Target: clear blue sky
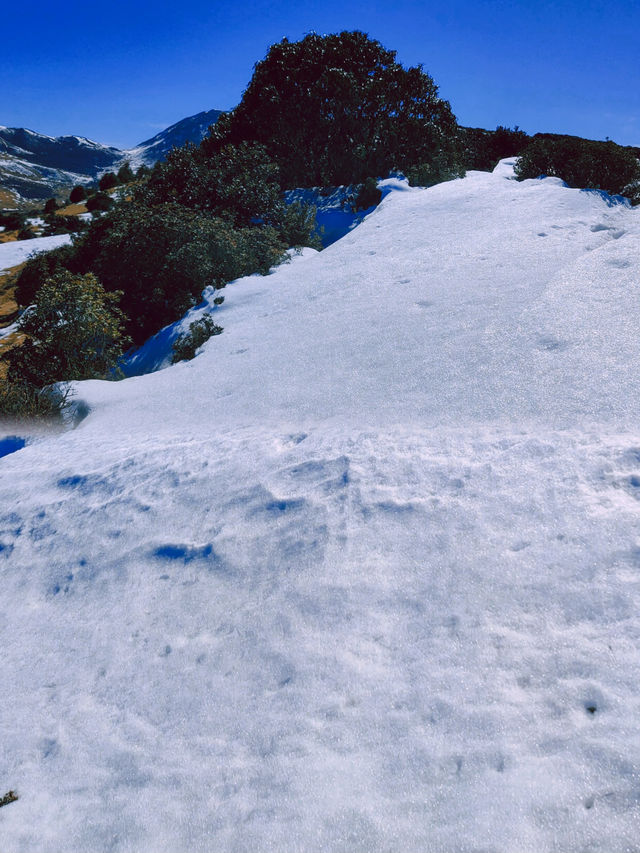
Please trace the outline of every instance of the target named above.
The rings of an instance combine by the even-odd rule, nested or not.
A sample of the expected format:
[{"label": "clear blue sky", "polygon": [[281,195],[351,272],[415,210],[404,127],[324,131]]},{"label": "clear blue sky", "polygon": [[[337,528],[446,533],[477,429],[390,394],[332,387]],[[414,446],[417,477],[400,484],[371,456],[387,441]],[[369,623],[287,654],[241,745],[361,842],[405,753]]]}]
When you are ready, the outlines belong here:
[{"label": "clear blue sky", "polygon": [[310,31],[326,33],[359,28],[395,51],[404,66],[423,63],[462,124],[492,128],[499,124],[518,125],[530,133],[540,131],[563,132],[640,146],[640,0],[394,0],[338,0],[286,2],[282,0],[210,0],[165,0],[95,3],[91,0],[30,0],[5,4],[0,17],[2,40],[0,60],[0,125],[23,126],[51,135],[76,134],[121,147],[130,147],[177,120],[205,109],[234,107],[250,79],[254,63],[264,56],[269,45],[285,36],[294,41]]}]

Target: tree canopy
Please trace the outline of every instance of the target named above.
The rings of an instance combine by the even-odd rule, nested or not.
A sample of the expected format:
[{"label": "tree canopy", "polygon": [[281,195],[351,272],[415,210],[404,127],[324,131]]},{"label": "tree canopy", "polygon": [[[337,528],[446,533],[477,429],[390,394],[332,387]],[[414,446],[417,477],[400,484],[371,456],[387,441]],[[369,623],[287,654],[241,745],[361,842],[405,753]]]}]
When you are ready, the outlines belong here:
[{"label": "tree canopy", "polygon": [[522,153],[516,164],[515,173],[519,179],[534,178],[544,175],[559,177],[571,187],[598,189],[614,194],[625,194],[635,203],[640,203],[640,165],[634,151],[611,142],[594,141],[570,136],[537,135]]},{"label": "tree canopy", "polygon": [[438,97],[438,90],[432,78],[419,66],[406,69],[396,61],[396,52],[388,50],[361,31],[328,35],[309,34],[299,42],[283,40],[270,48],[265,59],[257,64],[251,81],[236,109],[222,116],[203,145],[206,150],[225,143],[256,142],[261,144],[280,167],[283,180],[289,187],[361,182],[367,177],[384,175],[393,169],[403,169],[430,161],[435,155],[447,152],[455,159],[457,124],[448,102]]}]

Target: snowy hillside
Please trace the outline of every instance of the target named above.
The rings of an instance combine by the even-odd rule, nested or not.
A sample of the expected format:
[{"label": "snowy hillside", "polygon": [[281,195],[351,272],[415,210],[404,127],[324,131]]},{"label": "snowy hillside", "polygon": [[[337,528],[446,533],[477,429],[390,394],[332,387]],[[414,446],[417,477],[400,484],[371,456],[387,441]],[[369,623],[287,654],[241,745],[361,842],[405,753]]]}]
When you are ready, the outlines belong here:
[{"label": "snowy hillside", "polygon": [[208,110],[181,120],[131,149],[121,150],[78,136],[66,136],[52,137],[23,128],[9,128],[0,126],[0,188],[10,192],[17,200],[50,198],[52,194],[68,192],[73,185],[89,183],[107,171],[116,170],[127,161],[135,168],[141,165],[153,166],[158,160],[164,159],[173,146],[183,146],[188,140],[198,144],[220,115],[219,110]]},{"label": "snowy hillside", "polygon": [[174,124],[135,147],[124,152],[124,157],[135,169],[141,165],[153,166],[157,161],[164,159],[173,147],[183,147],[188,141],[197,144],[207,135],[209,127],[215,123],[221,114],[220,110],[208,110],[186,118]]},{"label": "snowy hillside", "polygon": [[[252,277],[230,284],[215,315],[225,332],[209,341],[195,360],[117,383],[84,382],[75,389],[82,419],[73,430],[32,438],[27,446],[0,459],[0,564],[3,576],[0,780],[21,798],[0,810],[2,853],[18,851],[421,851],[640,851],[640,644],[640,212],[597,192],[569,190],[556,179],[516,183],[505,161],[491,174],[479,173],[423,191],[390,181],[383,202],[364,222],[320,254],[308,251],[268,277]],[[158,364],[173,332],[170,328],[154,343]]]}]

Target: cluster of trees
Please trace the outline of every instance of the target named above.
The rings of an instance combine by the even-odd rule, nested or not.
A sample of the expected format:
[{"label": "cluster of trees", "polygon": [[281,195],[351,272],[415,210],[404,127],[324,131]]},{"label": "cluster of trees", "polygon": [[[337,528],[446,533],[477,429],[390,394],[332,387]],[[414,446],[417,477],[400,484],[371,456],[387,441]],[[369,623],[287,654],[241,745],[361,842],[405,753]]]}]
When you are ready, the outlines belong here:
[{"label": "cluster of trees", "polygon": [[297,43],[285,39],[270,48],[264,60],[259,63],[238,107],[220,117],[204,145],[205,154],[217,151],[229,144],[254,143],[263,146],[268,156],[280,167],[283,188],[353,184],[397,170],[403,171],[426,164],[438,156],[454,176],[463,168],[459,158],[458,125],[448,102],[440,98],[434,80],[419,66],[406,69],[396,61],[396,53],[358,31],[323,36],[311,33]]},{"label": "cluster of trees", "polygon": [[633,148],[620,146],[610,141],[603,142],[562,135],[538,134],[523,151],[516,164],[515,173],[520,180],[538,177],[542,175],[559,177],[571,187],[603,190],[607,193],[625,195],[635,204],[640,204],[640,163],[638,159],[639,151]]},{"label": "cluster of trees", "polygon": [[513,128],[498,126],[495,131],[491,131],[479,128],[463,128],[461,136],[462,154],[465,167],[470,170],[492,171],[501,159],[520,155],[530,142],[532,138],[517,126]]}]

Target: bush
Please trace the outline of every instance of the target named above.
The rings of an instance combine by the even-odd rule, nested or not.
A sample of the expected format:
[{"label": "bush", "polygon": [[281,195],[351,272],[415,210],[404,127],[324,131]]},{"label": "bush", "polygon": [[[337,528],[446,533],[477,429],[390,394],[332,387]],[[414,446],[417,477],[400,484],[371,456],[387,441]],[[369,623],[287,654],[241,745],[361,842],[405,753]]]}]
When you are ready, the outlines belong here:
[{"label": "bush", "polygon": [[127,184],[132,182],[135,180],[135,176],[128,161],[126,161],[120,168],[117,173],[117,179],[120,184]]},{"label": "bush", "polygon": [[259,220],[269,223],[280,214],[281,205],[277,166],[269,159],[262,146],[243,144],[238,146],[226,145],[219,150],[209,152],[206,146],[196,147],[189,143],[182,148],[175,148],[169,154],[166,161],[157,163],[148,181],[136,192],[136,199],[150,206],[170,202],[227,219],[235,225],[248,225]]},{"label": "bush", "polygon": [[297,42],[282,41],[271,46],[265,59],[258,63],[240,104],[230,113],[223,114],[211,131],[208,145],[248,142],[261,143],[279,166],[287,188],[357,183],[371,176],[387,175],[389,171],[429,162],[436,154],[453,153],[457,145],[457,124],[448,102],[439,98],[433,79],[419,67],[405,69],[396,60],[396,54],[360,31],[321,36],[314,33]]},{"label": "bush", "polygon": [[0,421],[18,421],[36,419],[58,419],[67,407],[69,394],[66,390],[58,388],[41,389],[31,384],[12,381],[0,382]]},{"label": "bush", "polygon": [[189,332],[179,337],[173,345],[173,352],[172,363],[176,363],[184,360],[190,360],[194,358],[198,349],[211,337],[222,333],[223,328],[216,325],[210,315],[206,314],[189,325]]},{"label": "bush", "polygon": [[18,240],[25,240],[34,239],[35,235],[30,226],[26,225],[19,230],[17,237]]},{"label": "bush", "polygon": [[498,126],[495,131],[491,131],[479,128],[461,128],[461,139],[463,151],[463,161],[465,168],[484,171],[492,171],[500,160],[520,155],[531,139],[528,135],[517,126],[512,129],[507,127]]},{"label": "bush", "polygon": [[365,210],[375,205],[379,204],[382,197],[382,193],[378,188],[376,179],[371,177],[359,186],[352,205],[354,212]]},{"label": "bush", "polygon": [[91,226],[87,235],[76,243],[73,260],[81,270],[95,272],[108,291],[123,290],[122,307],[129,318],[128,332],[138,344],[163,326],[178,319],[198,301],[204,288],[209,285],[221,287],[234,278],[258,271],[265,273],[285,256],[285,247],[274,229],[267,227],[233,228],[230,223],[169,204],[147,207],[132,202],[119,205]]},{"label": "bush", "polygon": [[612,142],[601,142],[566,136],[543,137],[539,136],[527,147],[517,161],[515,172],[517,179],[536,178],[542,175],[559,177],[571,187],[597,189],[613,194],[626,194],[633,197],[633,184],[640,180],[640,165],[633,151],[619,146]]},{"label": "bush", "polygon": [[179,149],[173,149],[165,162],[156,164],[149,180],[135,191],[134,199],[146,206],[173,203],[226,220],[237,227],[272,226],[286,246],[310,246],[322,248],[316,233],[315,209],[307,205],[286,206],[281,198],[277,167],[266,154],[262,146],[245,144],[223,146],[220,150],[212,149],[205,139],[199,148],[189,144]]},{"label": "bush", "polygon": [[312,205],[295,201],[285,206],[277,225],[277,230],[285,246],[298,249],[304,247],[310,247],[319,250],[323,249],[320,232],[316,220],[316,208]]},{"label": "bush", "polygon": [[114,204],[113,200],[109,195],[99,192],[91,196],[86,203],[87,210],[90,212],[103,212],[109,210]]},{"label": "bush", "polygon": [[70,194],[69,199],[71,203],[78,203],[83,201],[87,198],[87,193],[85,187],[80,185],[77,185],[72,189]]},{"label": "bush", "polygon": [[440,183],[465,176],[465,169],[461,162],[447,155],[436,154],[430,161],[415,165],[406,170],[406,176],[412,186],[429,187]]},{"label": "bush", "polygon": [[18,304],[24,307],[33,304],[37,292],[45,281],[56,273],[69,269],[74,270],[73,258],[74,254],[72,246],[65,246],[46,252],[41,252],[29,259],[24,267],[17,276],[15,286],[15,298]]},{"label": "bush", "polygon": [[73,215],[67,216],[53,215],[45,217],[45,226],[43,236],[50,236],[69,233],[70,234],[82,232],[87,229],[88,225],[85,221]]},{"label": "bush", "polygon": [[118,186],[119,182],[118,178],[115,173],[111,172],[107,172],[100,178],[99,183],[99,189],[103,192],[114,188]]},{"label": "bush", "polygon": [[124,316],[117,306],[121,294],[105,292],[98,280],[91,274],[79,276],[66,271],[62,271],[47,279],[36,295],[36,303],[23,314],[17,324],[18,332],[28,337],[23,344],[9,351],[7,357],[9,382],[40,388],[62,381],[79,380],[106,376],[115,365],[129,341],[123,333]]},{"label": "bush", "polygon": [[20,230],[25,224],[25,219],[24,215],[16,211],[10,211],[6,212],[0,213],[0,226],[3,226],[7,231]]},{"label": "bush", "polygon": [[44,209],[44,214],[50,214],[54,213],[58,209],[58,205],[55,198],[49,198],[45,204]]}]

